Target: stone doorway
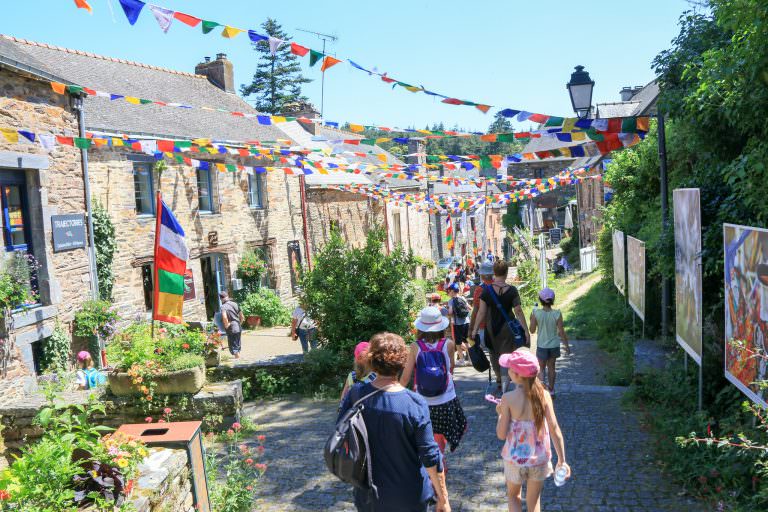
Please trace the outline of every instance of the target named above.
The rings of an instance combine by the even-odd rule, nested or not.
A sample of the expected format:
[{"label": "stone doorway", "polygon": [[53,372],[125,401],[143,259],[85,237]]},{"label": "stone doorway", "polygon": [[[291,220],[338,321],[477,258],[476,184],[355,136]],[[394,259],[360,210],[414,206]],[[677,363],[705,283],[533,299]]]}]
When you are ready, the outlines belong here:
[{"label": "stone doorway", "polygon": [[227,283],[225,267],[225,255],[221,254],[210,254],[200,258],[206,314],[208,320],[212,320],[220,308],[219,291],[227,291]]}]

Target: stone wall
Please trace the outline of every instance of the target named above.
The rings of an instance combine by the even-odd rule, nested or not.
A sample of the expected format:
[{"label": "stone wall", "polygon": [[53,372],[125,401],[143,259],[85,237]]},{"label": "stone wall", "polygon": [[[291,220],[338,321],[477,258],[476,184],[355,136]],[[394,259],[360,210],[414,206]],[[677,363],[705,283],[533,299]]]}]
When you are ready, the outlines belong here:
[{"label": "stone wall", "polygon": [[[0,395],[6,400],[17,394],[24,388],[34,387],[34,380],[23,378],[34,372],[32,343],[51,334],[56,319],[67,324],[85,299],[91,298],[90,272],[86,248],[54,253],[52,247],[51,215],[70,213],[85,214],[83,175],[80,150],[70,146],[58,145],[50,151],[45,151],[39,143],[33,143],[22,137],[15,143],[0,135],[0,170],[8,176],[15,174],[25,176],[29,230],[29,245],[40,266],[38,277],[41,307],[15,315],[13,338],[17,348],[7,377],[0,380]],[[28,130],[32,132],[71,136],[76,135],[78,127],[76,115],[71,106],[69,96],[55,94],[48,83],[36,81],[0,68],[0,127]],[[19,377],[25,380],[20,386]]]},{"label": "stone wall", "polygon": [[[196,170],[191,167],[170,162],[160,181],[155,171],[153,178],[155,192],[159,189],[185,231],[191,258],[187,266],[192,272],[196,298],[185,301],[184,314],[186,320],[206,320],[205,298],[201,259],[213,254],[224,255],[227,284],[231,282],[240,259],[246,248],[262,248],[269,256],[274,285],[282,298],[287,301],[293,295],[288,258],[288,242],[302,239],[302,228],[299,185],[299,178],[274,171],[261,177],[266,180],[266,208],[258,209],[248,206],[248,175],[245,171],[227,172],[211,171],[215,200],[214,213],[199,212]],[[108,210],[115,224],[118,244],[114,262],[116,277],[113,299],[124,315],[145,315],[147,311],[144,300],[141,266],[152,262],[155,224],[155,216],[137,214],[133,173],[134,160],[148,160],[125,150],[104,149],[93,152],[91,171],[94,195]],[[242,165],[266,165],[251,158],[236,162]]]},{"label": "stone wall", "polygon": [[602,180],[598,178],[580,180],[576,186],[577,198],[578,226],[581,246],[586,247],[596,243],[599,231],[602,227],[602,213],[601,209],[604,204],[604,184]]},{"label": "stone wall", "polygon": [[340,229],[342,237],[353,247],[362,247],[365,243],[368,232],[376,226],[384,228],[383,208],[379,203],[359,194],[328,189],[316,188],[310,188],[307,192],[307,222],[309,234],[310,250],[313,256],[326,244],[330,237],[331,227],[333,223]]},{"label": "stone wall", "polygon": [[149,454],[139,466],[139,475],[127,502],[132,504],[136,512],[190,512],[194,511],[192,488],[188,463],[187,454],[184,449],[176,449],[153,447],[148,450]]},{"label": "stone wall", "polygon": [[387,212],[387,220],[389,247],[394,248],[399,242],[406,251],[411,250],[414,255],[428,260],[432,260],[432,242],[430,236],[430,228],[429,213],[425,211],[419,211],[415,206],[399,205],[389,203],[386,208]]}]

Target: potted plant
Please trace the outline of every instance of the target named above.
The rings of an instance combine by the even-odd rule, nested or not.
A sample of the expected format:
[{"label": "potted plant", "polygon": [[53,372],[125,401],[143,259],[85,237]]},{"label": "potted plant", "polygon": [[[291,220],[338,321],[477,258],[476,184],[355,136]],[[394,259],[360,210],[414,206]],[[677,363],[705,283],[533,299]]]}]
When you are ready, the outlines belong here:
[{"label": "potted plant", "polygon": [[252,293],[259,289],[262,278],[267,270],[266,265],[262,258],[254,250],[248,250],[243,255],[238,265],[237,270],[238,278],[242,280],[243,284],[243,293],[247,294]]},{"label": "potted plant", "polygon": [[189,330],[185,327],[172,324],[161,324],[152,338],[150,324],[138,323],[132,325],[117,335],[107,347],[108,358],[113,363],[115,370],[108,375],[109,390],[115,395],[139,395],[144,401],[151,402],[156,394],[195,394],[205,385],[206,334],[199,331]]},{"label": "potted plant", "polygon": [[216,367],[220,364],[221,354],[219,350],[222,345],[221,334],[215,329],[207,335],[204,346],[205,350],[205,364],[206,368]]},{"label": "potted plant", "polygon": [[240,304],[247,322],[249,317],[257,317],[259,324],[269,327],[277,325],[287,325],[290,321],[290,314],[275,292],[267,288],[260,288],[255,292],[249,293]]},{"label": "potted plant", "polygon": [[30,286],[30,280],[33,273],[38,267],[37,263],[33,256],[17,251],[11,254],[3,263],[3,267],[0,273],[0,337],[7,337],[11,321],[10,315],[14,309],[26,307],[36,302],[37,296]]},{"label": "potted plant", "polygon": [[110,302],[102,300],[90,300],[83,303],[81,309],[76,312],[74,316],[74,325],[73,334],[85,341],[94,361],[98,359],[99,351],[98,339],[106,341],[111,339],[115,332],[120,318]]}]

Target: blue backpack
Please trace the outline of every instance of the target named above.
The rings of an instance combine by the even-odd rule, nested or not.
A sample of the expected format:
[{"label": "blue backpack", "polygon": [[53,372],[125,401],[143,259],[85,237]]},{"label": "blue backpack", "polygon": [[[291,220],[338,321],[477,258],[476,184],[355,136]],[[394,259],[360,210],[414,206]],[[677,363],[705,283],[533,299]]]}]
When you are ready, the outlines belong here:
[{"label": "blue backpack", "polygon": [[426,397],[435,397],[443,394],[447,390],[449,381],[449,369],[447,363],[447,358],[443,352],[443,348],[446,342],[445,337],[439,341],[434,349],[429,348],[423,340],[416,341],[420,350],[416,362],[415,383],[418,393]]},{"label": "blue backpack", "polygon": [[98,370],[94,368],[89,368],[84,370],[87,385],[87,389],[94,389],[99,386],[104,384],[106,382],[106,378],[103,373]]}]

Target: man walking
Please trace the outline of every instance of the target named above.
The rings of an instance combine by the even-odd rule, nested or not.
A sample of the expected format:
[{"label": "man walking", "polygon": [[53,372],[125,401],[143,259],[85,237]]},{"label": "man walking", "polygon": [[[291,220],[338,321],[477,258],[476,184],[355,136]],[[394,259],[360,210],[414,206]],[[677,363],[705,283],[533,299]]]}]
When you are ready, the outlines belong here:
[{"label": "man walking", "polygon": [[242,330],[241,325],[244,320],[244,316],[238,304],[234,301],[230,299],[226,291],[221,291],[219,295],[221,302],[221,316],[223,325],[227,336],[229,351],[238,360],[241,349],[241,336]]}]

